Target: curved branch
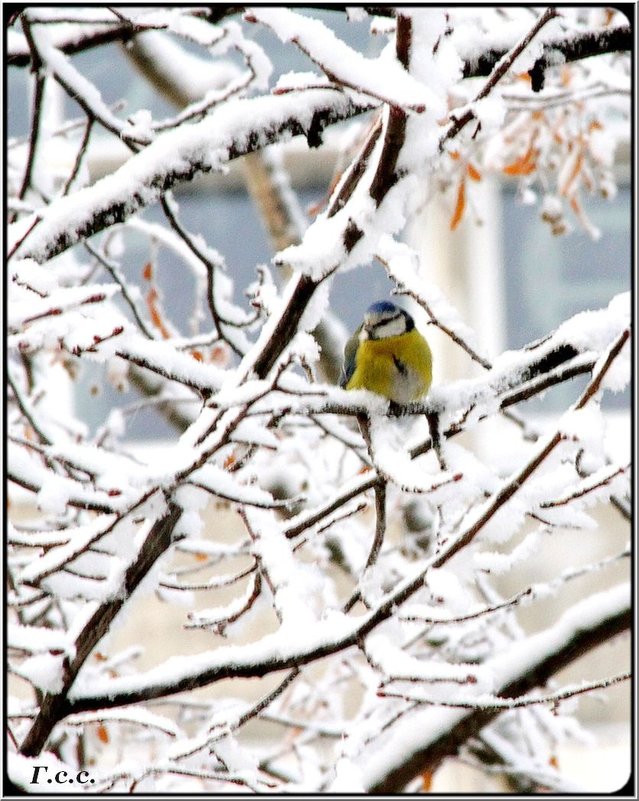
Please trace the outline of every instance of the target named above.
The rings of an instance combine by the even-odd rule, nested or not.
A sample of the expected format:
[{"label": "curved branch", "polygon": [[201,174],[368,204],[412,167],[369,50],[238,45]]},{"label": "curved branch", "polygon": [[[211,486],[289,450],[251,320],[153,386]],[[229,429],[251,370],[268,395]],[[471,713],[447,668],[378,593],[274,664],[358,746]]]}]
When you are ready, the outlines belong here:
[{"label": "curved branch", "polygon": [[[88,32],[71,33],[57,43],[57,47],[66,55],[74,55],[100,46],[118,42],[126,44],[135,38],[137,34],[152,30],[164,30],[167,26],[154,24],[136,23],[129,21],[122,21],[121,17],[113,20],[112,26],[103,23],[101,27],[87,19]],[[203,18],[211,24],[216,24],[224,18],[242,12],[244,6],[221,6],[207,10],[195,9],[189,11],[190,15]],[[27,67],[31,61],[31,53],[26,45],[22,48],[16,47],[7,54],[7,62],[8,66]],[[56,19],[51,25],[63,23],[64,19]],[[39,21],[34,15],[33,23]],[[77,25],[82,20],[75,20]]]},{"label": "curved branch", "polygon": [[[31,215],[13,226],[15,240],[22,239],[14,253],[21,258],[33,258],[42,264],[80,241],[125,220],[136,212],[156,201],[169,189],[181,182],[192,180],[198,174],[220,170],[230,161],[288,136],[304,135],[362,113],[371,107],[356,104],[343,94],[334,90],[318,89],[304,92],[305,105],[300,116],[299,92],[241,100],[217,110],[203,121],[162,134],[140,153],[133,156],[114,173],[73,194],[55,201],[37,217]],[[25,236],[36,218],[40,222]]]},{"label": "curved branch", "polygon": [[122,590],[115,598],[106,601],[97,608],[76,639],[75,657],[66,667],[63,688],[58,694],[46,694],[37,716],[20,749],[21,753],[26,756],[35,756],[42,750],[54,726],[63,718],[69,714],[70,708],[68,693],[84,663],[98,643],[107,632],[116,616],[142,581],[148,574],[155,562],[171,545],[173,531],[182,511],[177,505],[171,504],[166,515],[153,525],[136,559],[126,571],[122,585]]},{"label": "curved branch", "polygon": [[[523,663],[516,675],[507,678],[497,692],[504,698],[516,698],[544,685],[559,671],[594,648],[629,630],[632,623],[632,613],[629,602],[625,605],[610,604],[609,611],[587,618],[593,609],[592,602],[597,600],[602,604],[606,604],[610,596],[603,592],[576,605],[551,628],[523,641],[521,645]],[[458,710],[445,710],[441,713],[448,720],[435,731],[433,726],[427,727],[426,735],[414,735],[423,730],[413,715],[405,719],[405,725],[410,725],[413,736],[403,742],[413,742],[412,748],[401,752],[401,759],[394,763],[374,767],[367,791],[372,794],[399,793],[417,775],[435,770],[444,758],[455,755],[462,744],[477,734],[503,711],[499,709],[476,710],[469,714],[460,714]],[[539,647],[533,648],[531,640],[536,640]],[[510,647],[515,652],[519,646],[513,643]],[[398,754],[397,749],[391,749],[394,754]]]},{"label": "curved branch", "polygon": [[[595,31],[580,32],[566,38],[546,40],[543,47],[543,54],[533,66],[533,70],[544,70],[555,63],[557,53],[561,53],[564,57],[566,62],[572,62],[595,56],[616,52],[626,52],[632,50],[632,32],[630,26],[619,26]],[[489,75],[496,65],[506,54],[507,50],[496,50],[490,49],[475,59],[466,61],[463,68],[463,78],[482,77]]]}]

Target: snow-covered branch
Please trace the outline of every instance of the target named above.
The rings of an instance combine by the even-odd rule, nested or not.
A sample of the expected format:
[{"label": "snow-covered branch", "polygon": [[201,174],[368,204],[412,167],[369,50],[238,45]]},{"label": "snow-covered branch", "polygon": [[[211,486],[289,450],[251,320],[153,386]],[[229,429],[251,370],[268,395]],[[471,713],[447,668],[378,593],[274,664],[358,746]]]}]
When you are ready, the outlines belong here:
[{"label": "snow-covered branch", "polygon": [[361,113],[368,107],[354,103],[340,92],[320,89],[313,93],[304,93],[305,105],[304,114],[300,117],[297,95],[234,101],[216,111],[201,122],[164,133],[114,173],[91,186],[53,202],[44,212],[37,213],[11,226],[9,231],[11,255],[21,258],[33,258],[41,263],[61,253],[77,242],[128,218],[135,212],[158,200],[162,194],[179,182],[192,180],[196,174],[222,170],[228,162],[252,151],[293,135],[317,136],[325,126]]},{"label": "snow-covered branch", "polygon": [[[546,683],[559,670],[597,645],[601,636],[615,635],[629,630],[631,620],[628,585],[621,585],[608,592],[599,594],[581,601],[549,628],[523,641],[519,647],[512,645],[508,655],[500,654],[494,663],[495,689],[501,697],[515,699]],[[369,793],[399,793],[415,775],[435,768],[445,757],[455,753],[460,745],[487,725],[500,712],[498,708],[476,710],[470,713],[442,708],[434,715],[426,709],[405,716],[384,735],[385,749],[376,748],[364,768],[365,785]]]}]

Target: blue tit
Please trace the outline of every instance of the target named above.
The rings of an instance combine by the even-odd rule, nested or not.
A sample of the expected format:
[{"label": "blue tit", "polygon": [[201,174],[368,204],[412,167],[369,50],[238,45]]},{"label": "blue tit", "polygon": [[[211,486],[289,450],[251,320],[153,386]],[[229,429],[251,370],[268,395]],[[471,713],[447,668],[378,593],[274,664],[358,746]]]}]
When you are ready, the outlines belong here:
[{"label": "blue tit", "polygon": [[369,307],[360,326],[355,332],[345,347],[343,368],[340,385],[348,390],[366,389],[382,396],[398,404],[405,404],[419,400],[429,389],[432,378],[432,356],[428,343],[415,326],[413,318],[403,309],[387,301],[379,301]]}]

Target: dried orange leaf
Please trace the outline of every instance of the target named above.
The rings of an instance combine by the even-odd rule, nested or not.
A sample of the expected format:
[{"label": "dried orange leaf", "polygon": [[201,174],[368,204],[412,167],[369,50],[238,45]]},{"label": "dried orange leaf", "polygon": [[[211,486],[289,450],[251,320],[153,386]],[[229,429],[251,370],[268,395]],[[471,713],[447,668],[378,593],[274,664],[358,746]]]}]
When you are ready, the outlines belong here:
[{"label": "dried orange leaf", "polygon": [[157,307],[156,302],[158,299],[158,294],[155,288],[151,287],[146,298],[147,305],[151,319],[154,325],[160,332],[165,339],[169,339],[170,335],[168,330],[164,324],[159,310]]},{"label": "dried orange leaf", "polygon": [[576,194],[570,198],[570,205],[575,214],[580,217],[583,212],[580,202]]},{"label": "dried orange leaf", "polygon": [[534,171],[536,166],[534,151],[531,147],[527,152],[517,159],[504,167],[502,171],[504,174],[512,176],[523,175],[527,175]]},{"label": "dried orange leaf", "polygon": [[567,178],[559,189],[559,194],[566,196],[568,195],[572,186],[582,169],[584,160],[583,149],[580,149],[576,157],[572,168]]},{"label": "dried orange leaf", "polygon": [[462,219],[465,208],[465,181],[462,179],[459,186],[455,208],[450,223],[450,230],[452,231],[456,229]]},{"label": "dried orange leaf", "polygon": [[191,354],[192,358],[199,362],[203,362],[204,360],[203,354],[199,351],[197,350],[193,350],[195,351],[191,351]]},{"label": "dried orange leaf", "polygon": [[467,172],[470,178],[475,181],[480,181],[482,176],[475,166],[470,162],[467,165]]},{"label": "dried orange leaf", "polygon": [[100,723],[97,728],[97,734],[98,738],[102,743],[107,744],[109,741],[109,737],[108,732],[104,724]]},{"label": "dried orange leaf", "polygon": [[449,151],[449,155],[451,159],[455,161],[459,160],[460,156],[460,155],[459,151]]},{"label": "dried orange leaf", "polygon": [[148,281],[152,280],[153,276],[153,269],[152,264],[148,261],[143,268],[142,273],[144,280]]},{"label": "dried orange leaf", "polygon": [[426,771],[421,774],[422,784],[422,792],[430,792],[432,784],[433,777],[433,773],[429,771]]},{"label": "dried orange leaf", "polygon": [[227,348],[223,345],[216,345],[211,349],[210,354],[210,358],[213,363],[225,365],[228,360],[228,352]]}]

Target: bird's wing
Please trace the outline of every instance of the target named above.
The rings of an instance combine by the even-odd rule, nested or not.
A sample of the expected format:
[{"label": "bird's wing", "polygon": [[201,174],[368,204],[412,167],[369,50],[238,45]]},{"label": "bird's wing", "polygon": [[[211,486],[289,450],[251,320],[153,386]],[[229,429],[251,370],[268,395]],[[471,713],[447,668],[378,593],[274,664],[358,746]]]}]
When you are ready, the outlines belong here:
[{"label": "bird's wing", "polygon": [[361,330],[361,325],[346,344],[344,352],[344,359],[340,381],[340,387],[345,388],[354,373],[356,365],[356,355],[359,344],[359,334]]}]

